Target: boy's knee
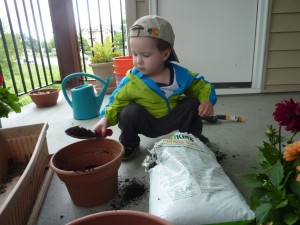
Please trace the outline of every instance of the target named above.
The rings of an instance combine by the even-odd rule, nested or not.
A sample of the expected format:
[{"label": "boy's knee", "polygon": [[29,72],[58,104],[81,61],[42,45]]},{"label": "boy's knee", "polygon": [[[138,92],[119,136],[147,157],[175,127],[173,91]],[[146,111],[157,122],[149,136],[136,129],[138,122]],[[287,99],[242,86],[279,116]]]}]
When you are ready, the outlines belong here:
[{"label": "boy's knee", "polygon": [[141,106],[135,103],[132,103],[128,105],[121,110],[123,111],[121,111],[119,116],[119,120],[123,120],[121,119],[127,120],[131,118],[135,118],[139,113],[142,108]]},{"label": "boy's knee", "polygon": [[198,107],[200,103],[198,99],[194,97],[190,97],[186,98],[180,101],[182,101],[182,104],[186,105],[185,106],[185,107],[190,108],[198,108]]}]

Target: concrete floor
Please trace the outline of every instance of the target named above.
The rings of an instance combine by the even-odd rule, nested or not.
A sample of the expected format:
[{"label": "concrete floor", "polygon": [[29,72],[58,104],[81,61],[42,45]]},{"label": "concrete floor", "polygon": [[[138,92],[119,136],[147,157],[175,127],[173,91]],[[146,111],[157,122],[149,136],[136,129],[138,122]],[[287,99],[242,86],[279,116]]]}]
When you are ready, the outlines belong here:
[{"label": "concrete floor", "polygon": [[[277,125],[273,120],[272,114],[276,104],[282,100],[292,98],[298,102],[300,98],[300,92],[295,92],[291,93],[263,94],[232,95],[218,96],[218,102],[215,107],[215,114],[230,114],[242,116],[245,121],[240,123],[229,121],[219,121],[215,124],[205,122],[204,127],[204,134],[209,138],[215,148],[228,157],[220,162],[227,174],[243,195],[247,200],[251,191],[243,185],[242,180],[239,174],[249,172],[249,168],[255,165],[255,158],[257,151],[257,146],[261,145],[263,140],[266,140],[264,133],[268,125],[272,124]],[[61,93],[57,105],[49,108],[36,108],[33,103],[22,108],[22,113],[19,114],[11,113],[9,118],[2,119],[2,124],[3,128],[46,122],[50,125],[47,134],[48,147],[50,155],[65,146],[80,140],[69,137],[63,132],[68,128],[77,125],[91,129],[98,119],[98,118],[87,120],[77,120],[73,119],[73,112],[71,108],[65,100]],[[100,206],[90,208],[86,208],[75,206],[70,198],[65,186],[54,173],[37,221],[37,225],[60,225],[89,214],[112,209],[111,204],[117,197],[106,203]],[[171,134],[160,138],[152,139],[141,136],[141,150],[132,161],[122,162],[119,172],[119,176],[123,178],[135,178],[149,186],[149,180],[148,175],[141,165],[149,149],[153,147],[154,143],[161,139],[170,137]],[[148,192],[132,204],[127,205],[122,209],[130,209],[148,212]],[[117,126],[112,127],[114,133],[111,138],[118,139],[120,132]],[[106,101],[105,98],[103,107]]]}]

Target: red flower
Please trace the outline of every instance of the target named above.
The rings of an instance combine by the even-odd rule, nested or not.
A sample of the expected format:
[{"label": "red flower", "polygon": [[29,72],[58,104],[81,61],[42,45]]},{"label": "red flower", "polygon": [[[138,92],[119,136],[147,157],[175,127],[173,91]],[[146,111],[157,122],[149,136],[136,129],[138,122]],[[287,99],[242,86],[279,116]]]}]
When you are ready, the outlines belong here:
[{"label": "red flower", "polygon": [[275,110],[273,114],[274,118],[274,120],[278,122],[280,126],[285,126],[286,128],[285,129],[286,131],[290,131],[294,133],[300,131],[300,103],[298,102],[295,103],[293,99],[288,100],[284,100],[279,103],[276,104],[276,106]]},{"label": "red flower", "polygon": [[4,77],[2,73],[0,73],[0,86],[3,86],[4,84]]}]

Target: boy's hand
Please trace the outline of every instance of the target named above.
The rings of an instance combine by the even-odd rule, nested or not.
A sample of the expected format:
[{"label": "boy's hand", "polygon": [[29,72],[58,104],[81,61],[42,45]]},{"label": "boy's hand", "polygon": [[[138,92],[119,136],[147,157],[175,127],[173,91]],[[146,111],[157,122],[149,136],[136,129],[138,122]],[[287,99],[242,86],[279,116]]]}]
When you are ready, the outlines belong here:
[{"label": "boy's hand", "polygon": [[103,117],[103,119],[102,117],[94,127],[93,130],[105,137],[106,136],[110,136],[106,133],[107,131],[107,127],[109,127],[109,122],[107,118]]},{"label": "boy's hand", "polygon": [[206,101],[202,102],[201,102],[198,108],[199,116],[204,117],[209,117],[214,115],[214,109],[212,104],[210,103],[212,102]]}]

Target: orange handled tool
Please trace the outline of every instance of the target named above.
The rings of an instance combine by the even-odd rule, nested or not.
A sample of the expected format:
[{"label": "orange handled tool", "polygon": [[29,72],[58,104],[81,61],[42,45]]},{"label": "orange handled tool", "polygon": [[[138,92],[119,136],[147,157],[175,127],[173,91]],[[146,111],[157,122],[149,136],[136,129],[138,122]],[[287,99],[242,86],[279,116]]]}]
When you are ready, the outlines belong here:
[{"label": "orange handled tool", "polygon": [[226,120],[238,122],[242,122],[242,120],[243,122],[242,117],[234,115],[214,115],[216,116],[207,117],[202,119],[204,120],[211,123],[215,123],[219,120]]}]

